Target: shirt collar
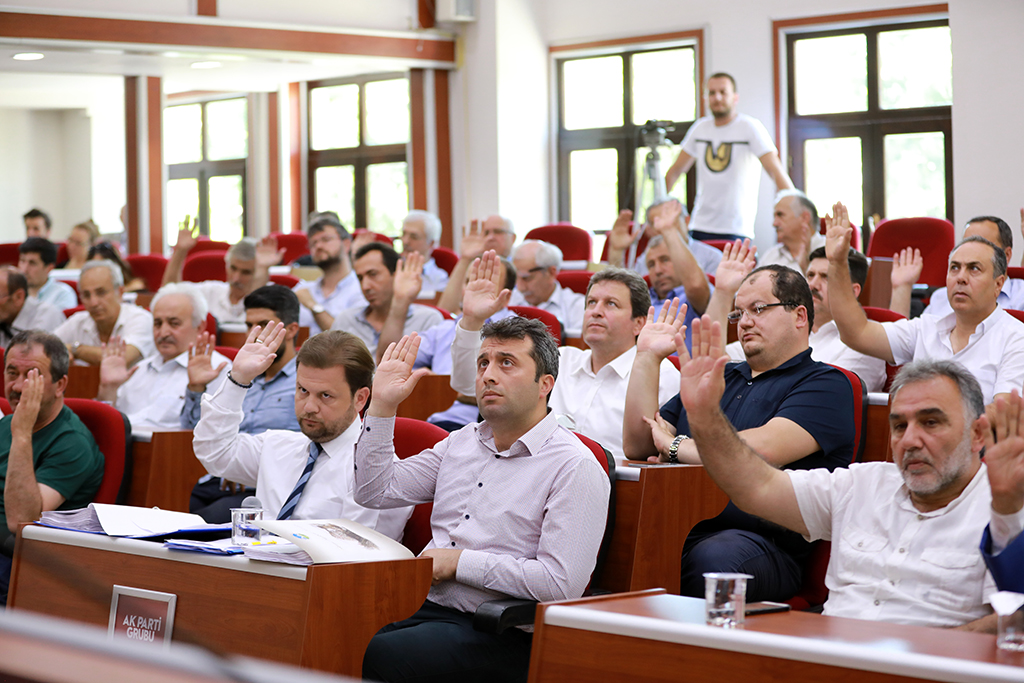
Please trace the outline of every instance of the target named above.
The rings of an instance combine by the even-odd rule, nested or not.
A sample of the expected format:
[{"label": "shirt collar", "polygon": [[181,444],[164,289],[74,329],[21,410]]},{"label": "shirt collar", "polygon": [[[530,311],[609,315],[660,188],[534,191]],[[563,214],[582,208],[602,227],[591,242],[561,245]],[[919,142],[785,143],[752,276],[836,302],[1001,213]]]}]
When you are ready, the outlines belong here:
[{"label": "shirt collar", "polygon": [[[637,351],[635,344],[603,367],[611,368],[620,378],[624,378],[628,376],[632,367]],[[596,377],[596,373],[592,371],[592,349],[587,349],[580,357],[580,365],[574,369],[571,374],[575,376],[583,373],[589,377]]]},{"label": "shirt collar", "polygon": [[746,361],[739,363],[730,363],[727,367],[727,372],[731,371],[739,373],[749,381],[760,379],[771,374],[783,372],[811,360],[811,354],[812,350],[808,348],[776,367],[759,374],[757,378],[753,378],[751,369],[749,365]]},{"label": "shirt collar", "polygon": [[331,457],[339,457],[347,455],[354,457],[354,448],[360,434],[361,433],[362,423],[361,419],[357,416],[345,431],[333,440],[326,442],[320,444],[323,450],[320,457],[326,456]]},{"label": "shirt collar", "polygon": [[[559,427],[555,413],[549,409],[546,416],[527,432],[514,442],[507,452],[507,457],[529,456],[539,454],[541,448],[549,439],[555,430]],[[492,428],[486,420],[475,425],[477,438],[482,445],[494,454],[500,454],[496,449]]]}]

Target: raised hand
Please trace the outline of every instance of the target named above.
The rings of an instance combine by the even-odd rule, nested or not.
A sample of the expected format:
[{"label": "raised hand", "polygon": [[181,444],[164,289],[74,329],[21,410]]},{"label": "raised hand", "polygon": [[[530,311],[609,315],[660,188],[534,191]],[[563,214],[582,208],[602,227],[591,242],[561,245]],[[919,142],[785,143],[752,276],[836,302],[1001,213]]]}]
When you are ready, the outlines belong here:
[{"label": "raised hand", "polygon": [[633,216],[633,212],[627,209],[620,211],[610,231],[607,236],[609,247],[609,251],[624,251],[628,249],[632,243],[633,237],[630,231]]},{"label": "raised hand", "polygon": [[1024,506],[1024,401],[1016,389],[1007,397],[999,397],[986,408],[986,414],[981,418],[985,437],[985,461],[992,494],[992,509],[1001,514],[1014,514]]},{"label": "raised hand", "polygon": [[393,417],[396,413],[399,404],[410,395],[421,377],[429,373],[429,368],[413,369],[421,339],[415,332],[389,345],[381,358],[374,375],[369,414],[378,417]]},{"label": "raised hand", "polygon": [[830,263],[836,263],[847,264],[849,251],[852,239],[853,229],[850,224],[848,210],[840,201],[833,205],[833,213],[825,216],[826,232],[826,254]]},{"label": "raised hand", "polygon": [[724,350],[724,338],[720,322],[711,322],[710,317],[706,315],[701,319],[694,320],[692,330],[692,358],[687,350],[684,335],[676,334],[675,341],[681,362],[680,381],[680,398],[689,416],[705,414],[709,411],[717,410],[724,391],[724,368],[729,359]]},{"label": "raised hand", "polygon": [[637,339],[637,353],[652,353],[660,360],[667,358],[676,350],[674,338],[676,334],[685,333],[683,322],[686,316],[687,304],[680,304],[679,298],[674,298],[669,302],[663,304],[659,313],[655,315],[655,307],[650,307],[646,322]]},{"label": "raised hand", "polygon": [[393,296],[396,301],[406,304],[410,303],[416,299],[422,287],[423,277],[422,278],[423,265],[425,260],[422,254],[417,251],[404,252],[395,273],[393,288]]},{"label": "raised hand", "polygon": [[[40,410],[46,380],[40,373],[38,369],[34,368],[29,370],[22,384],[21,392],[12,397],[16,401],[11,426],[12,436],[20,436],[24,438],[30,438]],[[15,393],[12,386],[11,395]]]},{"label": "raised hand", "polygon": [[240,384],[248,384],[268,369],[276,357],[276,351],[285,338],[285,325],[279,322],[268,326],[267,330],[263,330],[260,326],[254,326],[250,332],[245,343],[239,350],[232,364],[231,378]]},{"label": "raised hand", "polygon": [[732,243],[726,244],[723,250],[723,257],[718,266],[715,273],[715,288],[734,295],[745,277],[756,267],[756,246],[751,246],[749,238],[742,241],[738,240]]},{"label": "raised hand", "polygon": [[277,237],[271,234],[266,236],[261,239],[256,248],[256,268],[268,269],[281,263],[286,252],[284,248],[278,248]]},{"label": "raised hand", "polygon": [[485,239],[482,233],[479,219],[472,219],[468,228],[464,227],[462,238],[460,244],[460,258],[468,260],[476,259],[483,254],[485,247]]},{"label": "raised hand", "polygon": [[903,286],[913,286],[920,277],[923,267],[923,259],[919,249],[908,247],[894,254],[891,275],[891,285],[893,289]]},{"label": "raised hand", "polygon": [[660,235],[671,229],[678,229],[678,222],[682,212],[682,205],[677,199],[670,199],[655,207],[648,214],[648,219],[655,234]]},{"label": "raised hand", "polygon": [[197,338],[195,342],[189,345],[187,370],[188,376],[188,389],[195,392],[205,392],[208,385],[220,375],[227,363],[222,361],[216,368],[212,368],[212,355],[214,351],[214,338],[209,332],[203,332]]},{"label": "raised hand", "polygon": [[125,356],[126,344],[124,340],[117,336],[113,336],[101,347],[100,380],[100,386],[115,390],[126,382],[134,373],[138,369],[138,365],[128,369]]},{"label": "raised hand", "polygon": [[653,462],[669,462],[668,452],[672,442],[677,435],[675,426],[670,424],[661,416],[660,412],[655,414],[655,418],[653,420],[643,415],[644,421],[651,427],[653,440],[658,452],[658,456],[649,456],[648,461]]},{"label": "raised hand", "polygon": [[494,250],[488,250],[470,266],[467,283],[464,289],[462,307],[466,329],[479,329],[485,320],[499,311],[507,305],[511,295],[510,291],[502,287],[505,281],[505,268]]},{"label": "raised hand", "polygon": [[178,237],[174,249],[180,251],[189,251],[196,245],[198,241],[194,235],[195,225],[195,221],[190,225],[188,215],[185,220],[181,225],[182,226],[179,230]]}]

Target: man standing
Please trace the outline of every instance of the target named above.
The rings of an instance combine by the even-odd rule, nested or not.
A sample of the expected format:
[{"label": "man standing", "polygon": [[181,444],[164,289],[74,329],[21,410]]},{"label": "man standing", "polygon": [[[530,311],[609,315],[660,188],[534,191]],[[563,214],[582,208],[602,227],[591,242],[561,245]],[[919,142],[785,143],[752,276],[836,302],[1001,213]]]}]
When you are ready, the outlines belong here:
[{"label": "man standing", "polygon": [[33,208],[23,215],[23,219],[26,233],[26,238],[36,237],[49,240],[52,223],[50,216],[38,208]]},{"label": "man standing", "polygon": [[44,302],[28,296],[27,280],[22,273],[11,267],[1,267],[0,272],[0,348],[6,348],[15,334],[23,330],[36,329],[52,333],[65,319],[63,312]]},{"label": "man standing", "polygon": [[580,337],[582,332],[584,309],[584,296],[561,286],[557,280],[563,259],[561,250],[555,245],[537,240],[526,240],[515,248],[512,260],[517,272],[516,286],[508,304],[516,306],[532,306],[552,313],[560,322],[566,337]]},{"label": "man standing", "polygon": [[362,507],[353,501],[353,452],[361,427],[359,415],[368,400],[374,369],[373,360],[360,340],[345,332],[329,331],[306,340],[298,354],[294,410],[302,431],[269,430],[258,435],[239,433],[243,403],[256,378],[268,371],[286,334],[285,325],[278,323],[265,330],[257,325],[249,333],[246,344],[238,351],[226,380],[213,394],[203,395],[200,420],[194,431],[194,453],[211,474],[254,488],[267,517],[279,519],[350,519],[400,541],[410,510],[406,508],[379,511]]},{"label": "man standing", "polygon": [[19,246],[19,259],[18,268],[26,277],[29,295],[51,305],[61,311],[78,307],[78,298],[74,289],[66,283],[50,279],[50,273],[55,268],[57,257],[57,247],[52,243],[43,237],[30,237]]},{"label": "man standing", "polygon": [[780,162],[777,150],[763,125],[754,118],[738,113],[735,108],[738,101],[735,80],[727,73],[715,73],[708,79],[705,91],[706,105],[712,115],[701,118],[690,127],[681,145],[681,152],[666,174],[666,190],[670,190],[680,176],[697,163],[697,193],[690,229],[692,236],[700,240],[753,238],[761,166],[767,171],[779,190],[792,188],[793,184]]},{"label": "man standing", "polygon": [[413,251],[399,264],[399,256],[391,247],[379,242],[371,242],[357,250],[354,260],[354,269],[367,305],[345,309],[336,316],[332,329],[348,331],[364,341],[373,356],[379,359],[388,344],[414,331],[419,332],[438,324],[443,318],[436,309],[413,303],[422,287],[422,255]]},{"label": "man standing", "polygon": [[808,266],[810,253],[814,250],[825,246],[825,237],[820,234],[820,224],[816,208],[807,196],[798,190],[784,190],[776,196],[773,225],[776,230],[777,244],[766,251],[759,261],[760,265],[778,264],[786,266],[802,273],[806,273]]},{"label": "man standing", "polygon": [[75,509],[87,506],[102,483],[104,460],[91,433],[64,403],[69,356],[62,341],[51,334],[30,330],[16,335],[8,347],[5,356],[4,391],[14,413],[0,418],[0,595],[5,604],[10,575],[14,536],[21,524],[38,520],[42,512],[59,509]]},{"label": "man standing", "polygon": [[[189,349],[195,344],[207,321],[206,300],[192,283],[173,283],[162,286],[152,300],[153,332],[156,353],[142,360],[130,370],[126,365],[125,344],[122,340],[112,340],[103,346],[100,368],[100,383],[97,399],[110,403],[127,415],[134,431],[167,431],[180,429],[180,417],[184,406],[186,387],[188,383]],[[223,378],[230,360],[215,351],[213,361],[217,366],[217,376]]]},{"label": "man standing", "polygon": [[426,369],[412,370],[419,340],[414,334],[387,348],[374,380],[373,396],[356,450],[356,501],[369,506],[383,508],[433,501],[432,538],[422,554],[433,560],[433,586],[425,603],[413,617],[384,627],[370,642],[363,663],[363,678],[388,681],[463,681],[472,671],[473,680],[518,681],[527,677],[531,635],[516,628],[495,636],[473,630],[473,613],[482,602],[511,596],[543,601],[580,597],[590,578],[604,530],[611,482],[591,452],[573,435],[559,425],[546,403],[558,373],[558,348],[543,323],[514,316],[485,326],[476,369],[475,393],[484,421],[466,426],[432,448],[399,462],[394,458],[394,423],[398,405],[407,398]]},{"label": "man standing", "polygon": [[150,312],[138,306],[121,302],[123,291],[123,274],[119,267],[111,261],[101,260],[88,262],[82,269],[79,282],[79,290],[86,309],[73,315],[55,330],[54,334],[64,341],[73,359],[84,365],[100,365],[102,358],[102,345],[109,342],[112,337],[117,337],[125,343],[125,362],[128,368],[143,358],[156,353],[152,335],[153,317]]},{"label": "man standing", "polygon": [[441,235],[442,227],[440,219],[435,215],[429,212],[420,210],[414,210],[409,212],[403,221],[401,237],[403,248],[403,256],[414,251],[419,253],[423,256],[424,262],[422,274],[423,280],[422,290],[423,294],[430,293],[431,297],[444,291],[447,285],[449,276],[447,272],[436,264],[432,255],[434,248],[438,245]]},{"label": "man standing", "polygon": [[303,308],[300,313],[299,325],[309,327],[311,336],[323,330],[331,329],[336,316],[344,309],[365,303],[357,277],[352,269],[350,260],[351,236],[333,212],[323,212],[314,217],[307,230],[310,253],[314,264],[323,271],[323,276],[315,281],[304,281],[295,286],[294,290]]}]

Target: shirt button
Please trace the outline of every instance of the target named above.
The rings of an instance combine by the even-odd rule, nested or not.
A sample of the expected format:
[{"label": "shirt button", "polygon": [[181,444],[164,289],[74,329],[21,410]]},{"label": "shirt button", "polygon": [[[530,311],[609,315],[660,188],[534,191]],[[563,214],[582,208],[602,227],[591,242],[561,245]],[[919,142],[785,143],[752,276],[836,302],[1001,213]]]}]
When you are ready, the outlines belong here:
[{"label": "shirt button", "polygon": [[482,487],[483,486],[482,482],[480,483],[478,483],[478,487]]},{"label": "shirt button", "polygon": [[752,384],[752,381],[748,381],[747,384],[749,386],[753,385]]},{"label": "shirt button", "polygon": [[500,457],[500,455],[499,454],[495,454],[494,458],[499,459]]},{"label": "shirt button", "polygon": [[876,606],[880,605],[880,600],[875,599],[874,604]]},{"label": "shirt button", "polygon": [[905,548],[900,548],[899,551],[900,554],[905,553]]},{"label": "shirt button", "polygon": [[470,515],[466,514],[465,517],[466,520],[470,519]]},{"label": "shirt button", "polygon": [[862,547],[863,546],[863,542],[861,541],[862,542],[858,542],[858,547]]},{"label": "shirt button", "polygon": [[451,546],[453,546],[453,547],[457,544],[454,542],[455,541],[451,542]]}]

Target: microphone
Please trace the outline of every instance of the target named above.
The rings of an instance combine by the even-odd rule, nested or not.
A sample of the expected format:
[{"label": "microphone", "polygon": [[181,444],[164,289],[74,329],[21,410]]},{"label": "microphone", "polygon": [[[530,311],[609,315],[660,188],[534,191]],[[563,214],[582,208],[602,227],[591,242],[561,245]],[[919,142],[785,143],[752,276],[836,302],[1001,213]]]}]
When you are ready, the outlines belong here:
[{"label": "microphone", "polygon": [[260,509],[263,507],[262,504],[257,497],[253,496],[248,496],[242,501],[241,506],[243,508],[251,508]]}]

